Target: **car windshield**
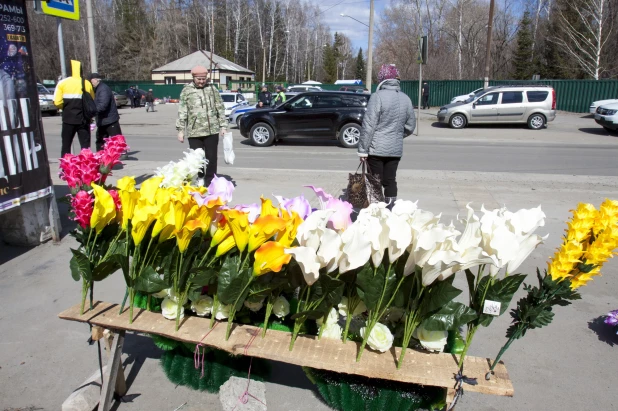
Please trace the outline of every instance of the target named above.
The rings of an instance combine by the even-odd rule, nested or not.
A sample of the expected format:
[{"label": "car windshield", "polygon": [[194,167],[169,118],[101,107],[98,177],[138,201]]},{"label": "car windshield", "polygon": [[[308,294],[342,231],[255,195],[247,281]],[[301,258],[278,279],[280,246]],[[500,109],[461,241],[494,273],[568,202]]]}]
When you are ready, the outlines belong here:
[{"label": "car windshield", "polygon": [[484,89],[479,89],[481,90],[476,91],[476,93],[472,96],[467,99],[466,99],[464,103],[469,103],[473,102],[476,98],[480,97],[480,96],[484,91]]},{"label": "car windshield", "polygon": [[47,88],[42,85],[37,85],[38,93],[41,94],[52,94]]},{"label": "car windshield", "polygon": [[222,100],[225,102],[231,102],[231,103],[235,102],[235,95],[221,95]]}]

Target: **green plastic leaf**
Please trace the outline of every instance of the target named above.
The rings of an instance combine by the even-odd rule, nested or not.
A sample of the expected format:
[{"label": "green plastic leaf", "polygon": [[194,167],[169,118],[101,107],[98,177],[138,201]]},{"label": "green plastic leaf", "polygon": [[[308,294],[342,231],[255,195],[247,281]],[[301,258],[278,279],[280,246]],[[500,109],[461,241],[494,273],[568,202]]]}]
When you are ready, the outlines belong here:
[{"label": "green plastic leaf", "polygon": [[95,267],[92,273],[92,277],[93,281],[101,281],[103,280],[118,270],[121,267],[115,259],[111,259],[101,263]]},{"label": "green plastic leaf", "polygon": [[136,279],[135,284],[135,289],[149,294],[158,292],[171,287],[171,283],[166,282],[165,278],[161,278],[160,274],[156,272],[152,266],[148,266],[143,268],[140,274]]},{"label": "green plastic leaf", "polygon": [[455,276],[451,276],[447,280],[433,283],[432,285],[425,290],[426,295],[423,297],[423,301],[421,304],[421,314],[424,316],[443,307],[459,295],[461,291],[452,285]]},{"label": "green plastic leaf", "polygon": [[122,271],[127,286],[132,287],[133,281],[129,275],[129,258],[125,255],[117,254],[113,254],[109,259],[115,261]]},{"label": "green plastic leaf", "polygon": [[370,265],[366,265],[357,275],[357,286],[359,295],[369,310],[374,310],[383,307],[390,299],[396,288],[397,279],[394,271],[392,269],[387,275],[387,271],[382,264],[374,271]]},{"label": "green plastic leaf", "polygon": [[293,320],[300,318],[311,319],[316,320],[324,317],[324,311],[320,310],[307,310],[309,311],[305,311],[297,313],[296,313],[290,317]]},{"label": "green plastic leaf", "polygon": [[[92,281],[92,275],[90,259],[80,251],[79,250],[71,249],[71,251],[73,254],[72,260],[75,260],[73,264],[79,276],[80,277],[87,281]],[[73,275],[75,279],[75,275],[73,274]]]},{"label": "green plastic leaf", "polygon": [[70,264],[71,275],[74,280],[75,281],[79,281],[81,277],[78,264],[77,263],[77,259],[73,256],[70,260]]},{"label": "green plastic leaf", "polygon": [[[517,274],[515,275],[511,275],[500,280],[498,279],[494,279],[493,284],[490,285],[487,291],[485,300],[489,300],[499,302],[501,303],[500,314],[501,316],[506,311],[513,297],[527,276],[524,274]],[[482,314],[479,317],[479,324],[487,327],[493,321],[494,315]],[[479,310],[482,311],[483,307],[479,304]]]},{"label": "green plastic leaf", "polygon": [[320,282],[321,286],[321,290],[323,298],[323,302],[328,304],[331,307],[338,304],[341,300],[345,284],[344,282],[338,279],[333,278],[328,275],[321,275],[318,281]]},{"label": "green plastic leaf", "polygon": [[190,280],[193,285],[200,286],[206,286],[212,283],[216,280],[218,272],[216,269],[208,267],[196,267],[190,270],[191,276]]},{"label": "green plastic leaf", "polygon": [[430,331],[443,331],[454,330],[461,326],[469,323],[475,320],[477,316],[476,312],[466,305],[456,302],[451,301],[436,313],[425,319],[422,324],[422,327]]},{"label": "green plastic leaf", "polygon": [[219,300],[222,304],[233,304],[237,302],[236,309],[240,308],[249,291],[248,285],[252,278],[251,270],[246,268],[238,270],[239,255],[228,256],[223,264],[219,275],[217,292]]}]

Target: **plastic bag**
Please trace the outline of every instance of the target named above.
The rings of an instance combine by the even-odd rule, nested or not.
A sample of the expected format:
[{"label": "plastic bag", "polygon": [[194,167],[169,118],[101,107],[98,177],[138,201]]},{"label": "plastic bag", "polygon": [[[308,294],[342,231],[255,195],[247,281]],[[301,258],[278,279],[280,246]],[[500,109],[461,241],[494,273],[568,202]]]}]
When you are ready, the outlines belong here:
[{"label": "plastic bag", "polygon": [[228,164],[233,165],[234,163],[235,155],[233,149],[233,137],[232,132],[226,132],[223,137],[224,159],[225,163]]}]

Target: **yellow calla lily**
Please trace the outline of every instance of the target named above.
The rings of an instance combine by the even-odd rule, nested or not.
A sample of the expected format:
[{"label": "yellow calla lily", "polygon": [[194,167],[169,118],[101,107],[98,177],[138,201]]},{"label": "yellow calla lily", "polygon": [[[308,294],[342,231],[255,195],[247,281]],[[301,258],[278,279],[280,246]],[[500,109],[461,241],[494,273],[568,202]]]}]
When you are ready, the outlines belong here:
[{"label": "yellow calla lily", "polygon": [[156,194],[163,179],[163,177],[151,177],[143,182],[140,187],[140,199],[146,201],[151,204],[155,203]]},{"label": "yellow calla lily", "polygon": [[250,227],[248,219],[248,213],[233,209],[223,210],[221,212],[225,217],[234,237],[237,247],[241,253],[245,250],[249,239],[249,229]]},{"label": "yellow calla lily", "polygon": [[123,230],[128,230],[128,223],[133,217],[134,210],[137,204],[140,195],[137,191],[124,190],[119,191],[120,202],[121,200],[122,217],[121,226]]},{"label": "yellow calla lily", "polygon": [[176,228],[175,225],[175,217],[174,210],[170,202],[160,207],[160,211],[152,233],[153,237],[159,235],[159,244],[167,240],[173,235]]},{"label": "yellow calla lily", "polygon": [[125,176],[117,181],[116,186],[119,190],[125,191],[132,192],[136,191],[135,184],[136,186],[135,178],[130,176]]},{"label": "yellow calla lily", "polygon": [[132,220],[132,230],[131,232],[134,243],[136,246],[140,244],[149,228],[157,218],[159,213],[159,208],[153,205],[139,205],[135,207]]},{"label": "yellow calla lily", "polygon": [[275,207],[270,199],[264,198],[262,195],[261,200],[261,211],[260,216],[262,217],[270,215],[277,217],[279,216],[279,208]]},{"label": "yellow calla lily", "polygon": [[213,234],[211,230],[212,238],[210,248],[216,246],[232,234],[231,229],[226,220],[225,217],[221,217],[216,223],[217,229]]},{"label": "yellow calla lily", "polygon": [[248,245],[248,251],[251,252],[255,250],[280,231],[284,229],[287,223],[282,218],[270,215],[258,217],[250,227]]},{"label": "yellow calla lily", "polygon": [[172,207],[174,211],[174,222],[176,230],[181,230],[191,210],[195,203],[192,197],[181,192],[177,193],[177,195],[173,196],[171,201]]},{"label": "yellow calla lily", "polygon": [[225,254],[233,248],[236,244],[233,236],[229,235],[226,239],[221,242],[217,248],[216,255],[216,257],[220,257],[220,256]]},{"label": "yellow calla lily", "polygon": [[96,184],[92,183],[95,198],[93,211],[90,220],[90,227],[95,229],[99,233],[112,221],[116,218],[116,208],[114,200],[107,190]]},{"label": "yellow calla lily", "polygon": [[284,264],[288,264],[291,258],[291,255],[285,253],[285,247],[278,243],[273,241],[270,241],[265,243],[259,248],[256,251],[254,255],[255,259],[253,270],[253,276],[260,276],[269,272],[280,272]]},{"label": "yellow calla lily", "polygon": [[285,219],[286,224],[284,228],[279,232],[277,236],[276,241],[285,247],[291,247],[296,237],[298,227],[302,224],[303,220],[296,212],[292,211],[291,215],[288,214],[289,218]]},{"label": "yellow calla lily", "polygon": [[178,248],[181,253],[184,253],[188,247],[190,242],[196,231],[201,229],[203,225],[202,221],[196,220],[190,220],[183,226],[181,230],[176,230],[176,239]]},{"label": "yellow calla lily", "polygon": [[208,231],[215,216],[217,211],[215,208],[211,208],[204,206],[198,207],[197,205],[191,210],[190,217],[193,218],[198,219],[203,222],[205,226],[202,230],[203,235]]}]

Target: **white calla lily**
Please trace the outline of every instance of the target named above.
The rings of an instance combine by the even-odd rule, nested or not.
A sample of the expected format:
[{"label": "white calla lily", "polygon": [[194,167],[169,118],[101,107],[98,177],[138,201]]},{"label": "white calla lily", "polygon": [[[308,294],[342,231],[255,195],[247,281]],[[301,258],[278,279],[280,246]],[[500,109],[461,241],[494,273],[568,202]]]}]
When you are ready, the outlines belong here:
[{"label": "white calla lily", "polygon": [[297,234],[296,238],[301,246],[311,247],[315,250],[319,249],[321,237],[325,229],[330,217],[335,211],[333,210],[316,210],[315,212],[311,213],[303,223],[301,223],[297,230]]},{"label": "white calla lily", "polygon": [[388,232],[389,242],[388,246],[389,260],[393,264],[402,255],[412,242],[412,230],[405,217],[391,213],[387,219],[386,224],[388,227]]},{"label": "white calla lily", "polygon": [[320,262],[314,248],[308,247],[293,247],[285,250],[285,253],[292,255],[302,270],[305,280],[308,285],[312,285],[319,278]]},{"label": "white calla lily", "polygon": [[386,207],[386,203],[374,203],[360,212],[355,224],[359,224],[363,229],[365,234],[370,240],[372,249],[371,256],[374,267],[381,264],[385,252],[389,245],[389,228],[386,222],[392,213]]},{"label": "white calla lily", "polygon": [[416,212],[418,208],[417,205],[418,201],[414,202],[406,200],[396,200],[392,209],[392,213],[396,215],[410,217]]},{"label": "white calla lily", "polygon": [[361,226],[355,222],[352,226],[342,233],[341,238],[343,246],[341,250],[342,252],[339,262],[339,272],[342,273],[358,268],[366,264],[370,257],[372,248],[371,243],[365,235]]},{"label": "white calla lily", "polygon": [[329,229],[325,229],[324,233],[322,234],[320,247],[317,252],[318,259],[322,268],[326,267],[327,271],[329,273],[337,269],[339,260],[342,254],[342,241],[340,235],[335,230]]}]

